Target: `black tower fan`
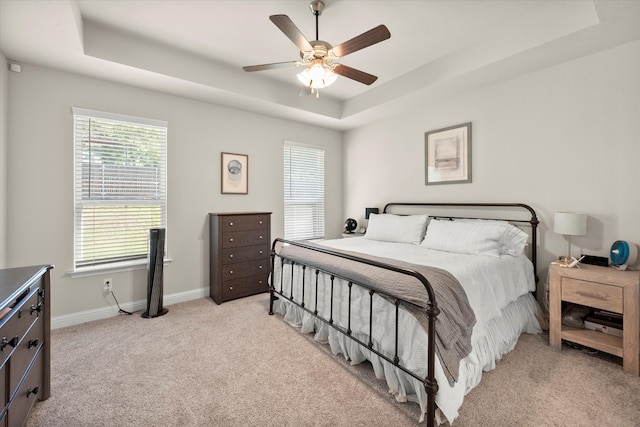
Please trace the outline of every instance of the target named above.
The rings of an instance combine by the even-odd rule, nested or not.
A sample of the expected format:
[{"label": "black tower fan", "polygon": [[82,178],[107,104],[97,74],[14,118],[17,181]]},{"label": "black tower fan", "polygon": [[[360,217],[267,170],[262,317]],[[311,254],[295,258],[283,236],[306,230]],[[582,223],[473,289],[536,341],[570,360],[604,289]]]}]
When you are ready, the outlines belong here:
[{"label": "black tower fan", "polygon": [[149,250],[147,263],[148,269],[147,310],[141,316],[145,318],[152,318],[164,315],[169,311],[163,307],[163,264],[164,254],[165,232],[164,228],[149,229],[149,242],[148,246]]}]

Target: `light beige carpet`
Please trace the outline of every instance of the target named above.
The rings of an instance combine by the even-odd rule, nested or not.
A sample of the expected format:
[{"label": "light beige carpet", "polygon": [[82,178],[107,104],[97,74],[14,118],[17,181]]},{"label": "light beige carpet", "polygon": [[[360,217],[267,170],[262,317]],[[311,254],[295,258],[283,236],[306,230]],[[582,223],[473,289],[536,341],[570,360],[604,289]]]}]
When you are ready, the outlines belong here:
[{"label": "light beige carpet", "polygon": [[[268,316],[268,294],[263,294],[218,305],[206,298],[169,306],[168,315],[146,320],[137,313],[52,331],[52,397],[35,405],[26,426],[357,426],[416,426],[420,408],[415,404],[398,404],[388,393],[384,382],[375,378],[369,365],[351,366],[287,324],[278,315]],[[481,384],[467,395],[454,426],[637,426],[640,419],[640,378],[624,374],[618,364],[571,349],[558,352],[549,348],[546,337],[524,335],[514,351],[500,361],[496,370],[484,374]]]}]

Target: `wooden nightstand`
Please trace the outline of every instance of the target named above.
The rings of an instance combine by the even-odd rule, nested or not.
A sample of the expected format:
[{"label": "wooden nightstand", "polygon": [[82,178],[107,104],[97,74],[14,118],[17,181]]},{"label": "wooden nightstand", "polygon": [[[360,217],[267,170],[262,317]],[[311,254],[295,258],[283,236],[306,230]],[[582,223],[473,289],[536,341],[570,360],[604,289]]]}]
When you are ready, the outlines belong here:
[{"label": "wooden nightstand", "polygon": [[[554,349],[560,349],[562,339],[566,340],[612,354],[623,358],[623,368],[625,372],[638,375],[640,370],[639,285],[640,273],[636,271],[621,271],[608,267],[581,265],[581,268],[571,268],[561,267],[551,264],[550,269],[549,296],[550,344]],[[563,301],[623,314],[623,337],[618,337],[587,329],[572,328],[561,324]]]}]

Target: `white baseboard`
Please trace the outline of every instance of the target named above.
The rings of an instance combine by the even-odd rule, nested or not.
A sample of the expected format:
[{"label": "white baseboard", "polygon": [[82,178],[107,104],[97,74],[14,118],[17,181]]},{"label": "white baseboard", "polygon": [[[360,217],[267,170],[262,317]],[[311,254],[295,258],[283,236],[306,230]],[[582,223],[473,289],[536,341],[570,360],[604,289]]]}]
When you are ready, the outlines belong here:
[{"label": "white baseboard", "polygon": [[[119,313],[117,305],[115,303],[113,306],[79,312],[60,316],[51,317],[51,328],[54,329],[66,327],[101,319],[117,316]],[[163,295],[163,307],[178,303],[192,300],[209,296],[209,287],[167,295]],[[133,312],[147,309],[147,300],[139,300],[131,302],[120,304],[120,306],[124,311]]]}]

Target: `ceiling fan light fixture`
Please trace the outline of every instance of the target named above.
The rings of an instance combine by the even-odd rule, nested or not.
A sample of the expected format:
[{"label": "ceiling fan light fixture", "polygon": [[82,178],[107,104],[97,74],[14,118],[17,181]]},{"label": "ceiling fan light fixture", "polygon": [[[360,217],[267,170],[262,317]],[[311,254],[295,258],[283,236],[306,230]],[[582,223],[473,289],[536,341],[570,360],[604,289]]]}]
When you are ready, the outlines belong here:
[{"label": "ceiling fan light fixture", "polygon": [[332,69],[328,67],[325,67],[325,75],[323,80],[324,80],[325,87],[329,86],[334,83],[337,79],[338,75],[334,73]]},{"label": "ceiling fan light fixture", "polygon": [[298,80],[305,86],[310,86],[311,82],[311,80],[310,73],[308,68],[305,68],[302,72],[298,73],[297,76]]},{"label": "ceiling fan light fixture", "polygon": [[318,63],[314,63],[309,69],[308,67],[309,73],[309,75],[312,81],[319,81],[324,80],[325,75],[325,71],[324,67],[320,64]]},{"label": "ceiling fan light fixture", "polygon": [[311,88],[312,92],[316,91],[316,96],[318,96],[317,90],[327,87],[334,83],[337,79],[338,75],[328,66],[319,61],[318,61],[311,64],[297,75],[299,81],[305,86]]}]

